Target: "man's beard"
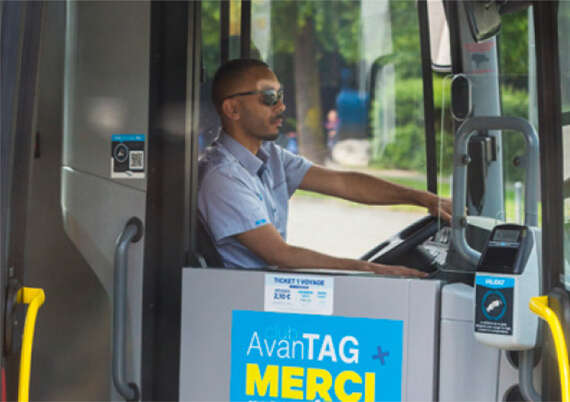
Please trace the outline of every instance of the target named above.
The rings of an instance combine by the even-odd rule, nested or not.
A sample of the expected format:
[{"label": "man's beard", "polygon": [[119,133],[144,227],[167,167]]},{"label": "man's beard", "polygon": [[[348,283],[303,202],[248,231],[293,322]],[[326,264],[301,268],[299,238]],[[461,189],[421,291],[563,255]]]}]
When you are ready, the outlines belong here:
[{"label": "man's beard", "polygon": [[265,141],[276,141],[279,137],[279,128],[275,128],[276,132],[272,132],[272,131],[267,125],[271,126],[275,124],[279,119],[283,119],[283,114],[280,114],[273,117],[265,124],[262,124],[246,127],[246,131],[248,131],[250,135],[260,140]]},{"label": "man's beard", "polygon": [[268,134],[262,137],[264,141],[275,141],[279,137],[279,133],[275,133],[277,134]]},{"label": "man's beard", "polygon": [[[275,141],[279,136],[279,132],[278,132],[274,134],[267,134],[262,138],[266,141]],[[275,123],[278,120],[283,120],[283,113],[278,114],[278,115],[271,119],[271,123]]]}]

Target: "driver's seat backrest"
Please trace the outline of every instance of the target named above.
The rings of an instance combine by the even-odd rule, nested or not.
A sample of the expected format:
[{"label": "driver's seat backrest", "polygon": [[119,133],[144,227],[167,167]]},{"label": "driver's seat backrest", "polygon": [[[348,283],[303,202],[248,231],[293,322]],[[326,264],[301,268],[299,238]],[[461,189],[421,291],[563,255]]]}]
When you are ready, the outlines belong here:
[{"label": "driver's seat backrest", "polygon": [[224,267],[223,260],[221,256],[217,250],[213,238],[210,233],[206,224],[202,218],[200,213],[198,214],[197,225],[197,247],[199,256],[203,257],[205,261],[205,265],[208,267]]}]

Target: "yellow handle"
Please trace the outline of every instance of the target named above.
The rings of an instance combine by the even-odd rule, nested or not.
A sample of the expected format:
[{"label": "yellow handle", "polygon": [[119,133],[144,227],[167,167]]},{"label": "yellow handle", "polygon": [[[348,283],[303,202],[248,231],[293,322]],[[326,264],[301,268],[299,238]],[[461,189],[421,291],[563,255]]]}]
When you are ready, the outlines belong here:
[{"label": "yellow handle", "polygon": [[540,296],[530,298],[529,306],[530,310],[546,321],[549,325],[554,341],[557,356],[560,375],[562,402],[570,402],[570,384],[569,380],[570,372],[567,349],[563,331],[559,320],[556,314],[548,306],[548,296]]},{"label": "yellow handle", "polygon": [[18,392],[18,402],[28,402],[29,398],[29,390],[31,363],[32,348],[34,335],[36,317],[39,309],[43,304],[45,300],[45,295],[43,289],[35,288],[29,288],[23,287],[18,292],[16,297],[18,303],[29,304],[26,314],[23,336],[20,363],[20,370]]}]

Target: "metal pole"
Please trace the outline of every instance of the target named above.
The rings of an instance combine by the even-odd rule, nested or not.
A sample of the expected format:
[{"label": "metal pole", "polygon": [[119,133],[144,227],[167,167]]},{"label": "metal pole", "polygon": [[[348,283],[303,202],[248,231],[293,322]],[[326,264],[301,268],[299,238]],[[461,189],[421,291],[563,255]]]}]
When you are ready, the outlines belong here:
[{"label": "metal pole", "polygon": [[524,223],[523,222],[522,213],[522,195],[523,187],[521,181],[514,182],[515,207],[515,221],[520,224]]}]

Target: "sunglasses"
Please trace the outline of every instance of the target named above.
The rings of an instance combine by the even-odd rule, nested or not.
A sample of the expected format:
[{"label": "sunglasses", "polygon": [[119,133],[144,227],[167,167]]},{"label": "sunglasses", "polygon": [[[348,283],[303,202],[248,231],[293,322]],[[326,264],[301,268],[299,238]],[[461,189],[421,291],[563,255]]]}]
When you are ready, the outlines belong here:
[{"label": "sunglasses", "polygon": [[283,89],[276,90],[274,89],[266,89],[264,90],[260,90],[244,92],[233,94],[225,97],[223,100],[240,96],[244,96],[257,94],[261,94],[261,103],[262,103],[268,106],[275,106],[278,102],[283,100],[284,94]]}]

